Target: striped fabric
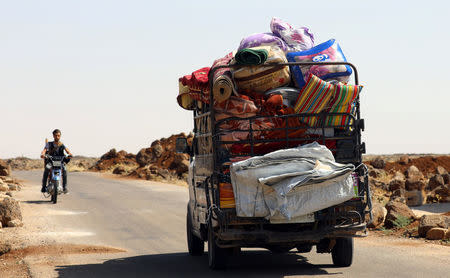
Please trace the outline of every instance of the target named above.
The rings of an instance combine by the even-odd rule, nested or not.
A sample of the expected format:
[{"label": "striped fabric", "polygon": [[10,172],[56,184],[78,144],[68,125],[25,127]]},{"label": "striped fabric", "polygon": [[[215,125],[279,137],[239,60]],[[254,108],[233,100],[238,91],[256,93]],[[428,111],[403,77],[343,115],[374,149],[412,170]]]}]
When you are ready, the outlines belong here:
[{"label": "striped fabric", "polygon": [[[328,106],[327,112],[332,113],[352,113],[352,105],[358,96],[364,86],[356,85],[347,85],[340,83],[334,86],[334,95],[330,102]],[[343,126],[349,124],[349,117],[345,116],[328,116],[325,123],[327,125],[337,126],[341,125]]]},{"label": "striped fabric", "polygon": [[[320,113],[329,106],[328,104],[334,93],[334,85],[322,80],[316,76],[312,74],[310,74],[307,81],[305,86],[301,90],[299,96],[296,101],[294,108],[296,113]],[[318,117],[305,117],[302,121],[310,126],[315,126],[318,122]]]}]

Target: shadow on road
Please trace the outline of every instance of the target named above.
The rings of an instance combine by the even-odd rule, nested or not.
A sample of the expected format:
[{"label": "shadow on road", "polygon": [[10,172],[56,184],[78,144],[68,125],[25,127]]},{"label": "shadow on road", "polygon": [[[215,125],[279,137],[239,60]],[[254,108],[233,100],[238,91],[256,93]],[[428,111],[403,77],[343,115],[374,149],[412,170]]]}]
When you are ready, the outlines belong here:
[{"label": "shadow on road", "polygon": [[23,203],[32,204],[49,204],[50,202],[49,198],[48,200],[36,200],[22,201]]},{"label": "shadow on road", "polygon": [[330,273],[322,268],[333,268],[333,265],[313,265],[309,263],[305,257],[292,253],[280,255],[273,255],[269,252],[259,251],[248,251],[239,256],[232,257],[229,262],[226,270],[218,271],[213,271],[208,268],[206,254],[200,257],[193,257],[186,253],[175,253],[137,256],[110,260],[100,264],[74,265],[57,267],[58,277],[166,277],[228,277],[233,276],[244,277],[281,277],[295,275],[325,275],[342,274],[342,272]]}]

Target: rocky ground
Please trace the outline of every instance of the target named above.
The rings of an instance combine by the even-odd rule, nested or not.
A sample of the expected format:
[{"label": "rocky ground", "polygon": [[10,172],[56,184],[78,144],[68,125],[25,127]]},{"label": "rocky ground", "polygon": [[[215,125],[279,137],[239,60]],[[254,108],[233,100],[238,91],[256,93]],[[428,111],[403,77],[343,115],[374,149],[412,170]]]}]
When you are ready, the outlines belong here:
[{"label": "rocky ground", "polygon": [[151,143],[150,147],[141,149],[136,155],[127,152],[123,150],[117,152],[114,148],[102,156],[90,170],[104,172],[108,172],[120,176],[157,181],[164,181],[174,183],[186,184],[186,180],[189,164],[189,156],[186,154],[177,153],[175,149],[175,144],[176,138],[181,137],[187,138],[189,144],[192,142],[192,134],[188,135],[180,134],[173,135],[168,138],[162,138]]},{"label": "rocky ground", "polygon": [[[10,166],[12,170],[44,170],[44,163],[42,159],[32,159],[25,157],[15,157],[17,158],[6,159],[5,162]],[[70,164],[67,164],[67,169],[72,172],[85,171],[93,167],[98,160],[98,158],[87,157],[81,156],[76,156],[71,159]]]},{"label": "rocky ground", "polygon": [[16,261],[17,265],[12,265],[4,261],[4,257],[10,252],[14,244],[11,239],[11,235],[15,235],[13,230],[23,226],[22,219],[22,212],[20,204],[14,197],[15,192],[21,189],[22,185],[17,180],[10,176],[11,172],[11,167],[4,161],[0,159],[0,276],[8,272],[9,277],[27,277],[25,269],[22,261]]},{"label": "rocky ground", "polygon": [[450,155],[404,155],[376,156],[365,156],[364,163],[368,166],[369,182],[372,192],[374,221],[370,225],[374,232],[384,235],[389,235],[418,238],[425,238],[429,240],[435,240],[439,243],[449,245],[450,241],[450,212],[438,213],[430,213],[420,216],[414,212],[414,207],[422,206],[426,204],[446,203],[450,202],[449,176],[450,164]]}]

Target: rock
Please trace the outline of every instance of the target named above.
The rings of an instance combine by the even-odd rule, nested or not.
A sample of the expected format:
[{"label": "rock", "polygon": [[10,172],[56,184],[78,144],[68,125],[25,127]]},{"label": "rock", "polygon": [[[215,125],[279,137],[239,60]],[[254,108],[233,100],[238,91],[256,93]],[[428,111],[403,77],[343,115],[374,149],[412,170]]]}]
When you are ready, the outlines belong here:
[{"label": "rock", "polygon": [[422,190],[415,190],[413,191],[406,191],[405,198],[406,196],[406,205],[411,206],[420,206],[425,204],[427,199],[426,193]]},{"label": "rock", "polygon": [[387,210],[380,204],[376,202],[374,204],[373,202],[372,211],[373,217],[372,222],[367,226],[370,228],[374,228],[378,227],[383,224],[385,219],[385,215],[387,214]]},{"label": "rock", "polygon": [[402,196],[394,196],[390,198],[390,201],[394,202],[398,202],[401,203],[406,204],[406,197]]},{"label": "rock", "polygon": [[117,166],[113,171],[113,174],[122,175],[126,173],[126,169],[122,166],[121,165]]},{"label": "rock", "polygon": [[442,175],[443,179],[445,184],[450,184],[450,174],[446,174]]},{"label": "rock", "polygon": [[384,170],[380,169],[370,169],[369,172],[369,176],[375,178],[382,178],[386,176],[386,172]]},{"label": "rock", "polygon": [[420,180],[416,180],[413,178],[408,178],[405,183],[405,186],[406,190],[410,191],[417,190],[423,190],[425,187],[426,186],[424,182]]},{"label": "rock", "polygon": [[450,224],[450,216],[442,215],[423,215],[420,219],[418,230],[418,232],[421,237],[426,237],[427,232],[431,229],[434,228],[441,228],[448,229]]},{"label": "rock", "polygon": [[401,217],[404,218],[411,220],[411,221],[415,219],[416,217],[412,210],[405,204],[400,202],[390,201],[386,206],[387,211],[387,215],[385,221],[385,226],[388,228],[392,228],[396,225],[393,223]]},{"label": "rock", "polygon": [[406,178],[404,174],[399,171],[396,171],[393,177],[393,179],[401,180],[405,180]]},{"label": "rock", "polygon": [[434,189],[434,192],[440,196],[441,197],[445,198],[450,196],[450,185],[446,184],[447,185],[440,186]]},{"label": "rock", "polygon": [[9,190],[14,190],[12,191],[18,190],[18,186],[15,184],[8,184]]},{"label": "rock", "polygon": [[406,195],[406,190],[403,188],[398,188],[400,189],[396,189],[395,192],[394,190],[391,196],[391,198],[400,197],[405,197]]},{"label": "rock", "polygon": [[17,182],[13,179],[15,178],[9,177],[5,177],[4,182],[7,183],[15,183]]},{"label": "rock", "polygon": [[9,176],[11,173],[11,167],[4,161],[0,159],[0,176]]},{"label": "rock", "polygon": [[152,145],[152,149],[154,156],[158,158],[161,157],[162,153],[163,153],[163,149],[161,145],[161,144],[157,143],[159,144],[156,144]]},{"label": "rock", "polygon": [[410,160],[409,158],[410,157],[406,155],[402,155],[399,159],[399,163],[403,165],[404,165],[408,164]]},{"label": "rock", "polygon": [[142,167],[151,163],[154,162],[156,157],[154,156],[152,148],[143,148],[138,152],[136,156],[136,160],[140,167]]},{"label": "rock", "polygon": [[421,172],[416,166],[412,165],[406,171],[406,177],[412,181],[417,181],[423,178],[423,174]]},{"label": "rock", "polygon": [[9,191],[9,189],[8,185],[3,183],[4,184],[0,184],[0,192],[4,192]]},{"label": "rock", "polygon": [[12,192],[6,192],[6,195],[12,197],[13,197],[13,196]]},{"label": "rock", "polygon": [[0,256],[7,253],[11,251],[11,245],[7,243],[0,242]]},{"label": "rock", "polygon": [[389,191],[395,191],[401,189],[405,190],[405,181],[403,180],[398,179],[394,179],[390,181],[389,186]]},{"label": "rock", "polygon": [[448,172],[445,168],[441,166],[437,166],[436,170],[436,174],[440,175],[444,175],[449,173]]},{"label": "rock", "polygon": [[444,239],[446,235],[447,229],[441,228],[431,228],[426,234],[426,239],[433,240],[439,240]]},{"label": "rock", "polygon": [[17,219],[14,219],[10,221],[7,224],[8,227],[19,227],[23,226],[23,225],[22,221]]},{"label": "rock", "polygon": [[8,197],[5,197],[0,203],[0,220],[4,226],[10,221],[15,219],[22,220],[22,216],[19,202],[12,198]]},{"label": "rock", "polygon": [[441,186],[445,184],[443,177],[439,174],[435,174],[432,178],[431,177],[428,183],[428,188],[431,190],[435,189],[436,187]]},{"label": "rock", "polygon": [[112,149],[103,155],[101,156],[100,160],[105,160],[117,157],[117,152],[115,148]]},{"label": "rock", "polygon": [[385,161],[381,158],[376,158],[375,160],[371,162],[371,164],[374,168],[379,169],[383,169],[385,166]]},{"label": "rock", "polygon": [[[2,222],[0,222],[0,230],[2,228]],[[0,254],[1,255],[1,253]],[[1,244],[1,243],[0,243]],[[0,252],[1,252],[1,251]]]},{"label": "rock", "polygon": [[447,229],[444,239],[446,240],[450,239],[450,229]]}]

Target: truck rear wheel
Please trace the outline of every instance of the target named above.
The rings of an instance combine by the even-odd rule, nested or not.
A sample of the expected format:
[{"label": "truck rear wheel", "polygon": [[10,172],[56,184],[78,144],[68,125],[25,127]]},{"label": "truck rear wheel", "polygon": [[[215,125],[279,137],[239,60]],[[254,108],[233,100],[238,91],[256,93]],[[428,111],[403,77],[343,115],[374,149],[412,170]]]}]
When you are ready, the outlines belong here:
[{"label": "truck rear wheel", "polygon": [[187,242],[189,254],[193,256],[198,256],[203,255],[204,251],[204,244],[203,240],[197,237],[192,231],[193,227],[192,226],[192,217],[190,212],[189,205],[188,205],[186,221]]},{"label": "truck rear wheel", "polygon": [[220,269],[224,269],[226,265],[227,253],[228,250],[225,248],[220,248],[216,243],[216,238],[213,232],[213,228],[210,224],[208,227],[208,263],[210,268],[215,270]]},{"label": "truck rear wheel", "polygon": [[353,244],[354,246],[353,238],[349,237],[351,238],[336,238],[336,243],[332,250],[332,260],[334,265],[340,267],[347,267],[351,265],[352,264],[353,254]]}]

